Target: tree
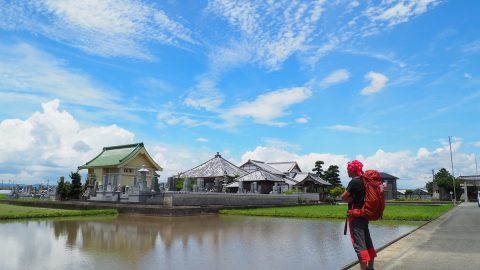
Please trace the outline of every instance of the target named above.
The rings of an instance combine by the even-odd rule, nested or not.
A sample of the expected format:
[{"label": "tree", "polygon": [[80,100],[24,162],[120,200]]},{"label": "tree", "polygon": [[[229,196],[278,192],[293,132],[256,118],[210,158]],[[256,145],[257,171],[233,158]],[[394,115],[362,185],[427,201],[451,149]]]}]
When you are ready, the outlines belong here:
[{"label": "tree", "polygon": [[414,191],[409,189],[408,188],[405,192],[405,197],[407,197],[411,198],[414,193]]},{"label": "tree", "polygon": [[425,187],[427,190],[429,194],[433,194],[433,182],[431,181],[429,182],[427,182],[425,186]]},{"label": "tree", "polygon": [[325,175],[324,177],[324,172],[322,167],[324,163],[323,161],[316,161],[315,164],[314,168],[312,170],[316,175],[323,179],[324,179]]},{"label": "tree", "polygon": [[337,187],[332,188],[329,193],[333,198],[337,198],[339,196],[344,192],[344,188],[340,186],[335,186]]},{"label": "tree", "polygon": [[59,180],[57,184],[56,190],[56,194],[60,200],[63,200],[64,198],[62,196],[65,186],[65,183],[63,175]]},{"label": "tree", "polygon": [[[437,185],[442,188],[444,188],[447,193],[453,192],[453,184],[454,180],[452,175],[451,175],[449,171],[444,168],[441,168],[435,175],[435,180],[437,181]],[[460,185],[459,181],[455,181],[455,188],[456,197],[457,201],[463,192],[460,186]]]},{"label": "tree", "polygon": [[177,192],[178,190],[182,190],[183,188],[184,182],[184,178],[175,178],[175,184]]},{"label": "tree", "polygon": [[71,184],[71,189],[69,194],[71,199],[79,199],[82,192],[81,177],[79,173],[77,172],[71,172],[70,177],[72,181]]},{"label": "tree", "polygon": [[62,177],[60,177],[57,187],[56,194],[60,200],[65,200],[69,198],[69,197],[71,186],[70,182],[65,182],[63,175]]},{"label": "tree", "polygon": [[342,186],[339,175],[339,167],[336,165],[330,165],[326,172],[324,174],[324,179],[329,182],[332,186],[333,187],[340,187]]}]

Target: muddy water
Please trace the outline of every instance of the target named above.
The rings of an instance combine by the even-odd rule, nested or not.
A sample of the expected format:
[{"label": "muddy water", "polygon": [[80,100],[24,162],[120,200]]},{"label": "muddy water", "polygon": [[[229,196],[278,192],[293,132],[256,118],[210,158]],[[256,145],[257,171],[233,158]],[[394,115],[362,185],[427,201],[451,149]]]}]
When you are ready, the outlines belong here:
[{"label": "muddy water", "polygon": [[[61,220],[31,221],[0,223],[0,269],[6,270],[15,269],[66,269],[70,270],[103,269],[269,269],[275,270],[290,269],[336,269],[356,259],[349,236],[343,236],[343,225],[341,221],[230,216],[215,216],[168,218],[132,216],[120,216],[116,218],[100,219]],[[416,228],[416,224],[402,225],[378,225],[370,224],[375,246],[380,246]]]}]

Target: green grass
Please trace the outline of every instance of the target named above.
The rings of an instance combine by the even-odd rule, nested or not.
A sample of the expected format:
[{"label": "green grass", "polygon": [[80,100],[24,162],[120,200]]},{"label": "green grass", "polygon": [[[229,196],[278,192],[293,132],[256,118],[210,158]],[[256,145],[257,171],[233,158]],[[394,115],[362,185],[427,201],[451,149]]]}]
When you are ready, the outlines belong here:
[{"label": "green grass", "polygon": [[4,200],[9,198],[8,197],[6,194],[0,194],[0,200]]},{"label": "green grass", "polygon": [[[224,209],[220,210],[220,214],[242,215],[259,216],[287,217],[300,218],[333,218],[344,219],[346,216],[346,205],[315,205],[313,206],[283,207],[275,208],[238,209]],[[398,220],[421,221],[426,221],[434,219],[445,213],[453,207],[453,205],[428,206],[406,205],[387,205],[385,210],[383,220]]]},{"label": "green grass", "polygon": [[57,209],[45,208],[29,207],[19,206],[4,204],[0,204],[0,219],[13,219],[36,218],[63,217],[78,216],[85,216],[108,215],[116,215],[118,214],[117,210],[113,209],[91,210],[71,210]]}]

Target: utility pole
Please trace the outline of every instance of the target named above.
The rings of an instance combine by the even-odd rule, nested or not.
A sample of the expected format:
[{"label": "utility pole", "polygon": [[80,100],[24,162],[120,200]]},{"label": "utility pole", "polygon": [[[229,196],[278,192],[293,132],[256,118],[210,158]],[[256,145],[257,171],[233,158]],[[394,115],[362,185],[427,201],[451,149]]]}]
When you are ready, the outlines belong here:
[{"label": "utility pole", "polygon": [[453,163],[453,158],[451,144],[451,136],[447,137],[449,138],[450,154],[451,160],[451,164],[453,180],[453,190],[454,200],[454,204],[456,204],[456,192],[455,179]]},{"label": "utility pole", "polygon": [[476,155],[475,157],[475,161],[476,171],[476,175],[480,175],[478,173],[478,169]]}]

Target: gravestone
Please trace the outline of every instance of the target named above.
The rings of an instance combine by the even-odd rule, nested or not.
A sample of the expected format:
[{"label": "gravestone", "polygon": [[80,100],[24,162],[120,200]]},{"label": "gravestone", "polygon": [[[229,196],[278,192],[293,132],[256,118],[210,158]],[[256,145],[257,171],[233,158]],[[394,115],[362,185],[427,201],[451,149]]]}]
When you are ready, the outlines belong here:
[{"label": "gravestone", "polygon": [[214,188],[214,192],[221,192],[221,181],[224,179],[221,177],[216,177],[215,180]]},{"label": "gravestone", "polygon": [[182,191],[186,191],[188,192],[192,191],[190,189],[190,184],[192,179],[188,177],[186,179],[185,177],[184,184],[182,190]]},{"label": "gravestone", "polygon": [[167,180],[167,187],[169,191],[176,191],[176,189],[175,178],[171,177],[168,177]]},{"label": "gravestone", "polygon": [[198,192],[202,192],[206,191],[204,189],[204,179],[202,178],[198,178],[196,179],[196,183],[198,190]]}]

